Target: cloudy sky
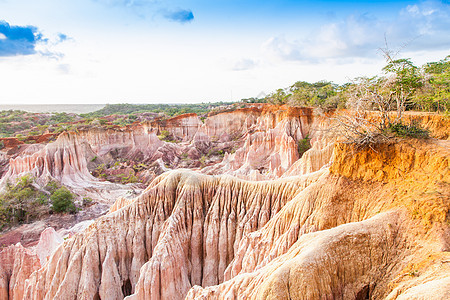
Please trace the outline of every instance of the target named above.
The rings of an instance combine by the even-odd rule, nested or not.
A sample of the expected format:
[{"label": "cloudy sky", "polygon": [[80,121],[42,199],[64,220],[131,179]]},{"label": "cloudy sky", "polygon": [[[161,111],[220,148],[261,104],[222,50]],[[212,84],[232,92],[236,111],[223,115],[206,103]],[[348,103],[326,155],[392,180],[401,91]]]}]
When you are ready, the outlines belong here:
[{"label": "cloudy sky", "polygon": [[314,82],[323,79],[343,83],[357,76],[379,74],[383,64],[383,58],[378,49],[385,46],[385,36],[391,50],[401,50],[400,56],[411,58],[417,65],[442,59],[450,53],[450,1],[340,1],[318,0],[314,1],[264,0],[6,0],[0,0],[0,104],[61,103],[177,103],[237,100],[270,92],[280,87],[286,87],[299,80]]}]

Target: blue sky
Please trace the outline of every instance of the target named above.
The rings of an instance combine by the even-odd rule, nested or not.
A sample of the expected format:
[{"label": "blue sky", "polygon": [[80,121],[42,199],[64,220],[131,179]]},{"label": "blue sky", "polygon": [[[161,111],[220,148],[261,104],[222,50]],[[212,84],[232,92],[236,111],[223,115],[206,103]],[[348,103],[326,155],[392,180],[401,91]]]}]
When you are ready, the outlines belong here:
[{"label": "blue sky", "polygon": [[400,50],[401,57],[409,57],[418,65],[443,58],[450,53],[450,6],[449,1],[315,1],[287,1],[187,0],[181,1],[145,0],[0,0],[0,104],[21,103],[175,103],[237,100],[270,92],[280,87],[286,87],[299,80],[312,82],[324,79],[344,83],[357,76],[378,74],[384,64],[378,48],[384,47],[385,36],[392,50]]}]

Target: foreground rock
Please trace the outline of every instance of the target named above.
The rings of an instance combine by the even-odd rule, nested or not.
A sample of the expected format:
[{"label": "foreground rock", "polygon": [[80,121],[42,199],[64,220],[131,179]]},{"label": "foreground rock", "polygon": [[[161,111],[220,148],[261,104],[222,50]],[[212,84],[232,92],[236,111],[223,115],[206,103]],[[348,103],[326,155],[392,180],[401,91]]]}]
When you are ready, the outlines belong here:
[{"label": "foreground rock", "polygon": [[11,299],[18,300],[23,299],[24,291],[25,281],[34,271],[38,270],[40,266],[39,259],[31,250],[25,248],[20,244],[12,245],[0,251],[0,299],[4,300]]}]

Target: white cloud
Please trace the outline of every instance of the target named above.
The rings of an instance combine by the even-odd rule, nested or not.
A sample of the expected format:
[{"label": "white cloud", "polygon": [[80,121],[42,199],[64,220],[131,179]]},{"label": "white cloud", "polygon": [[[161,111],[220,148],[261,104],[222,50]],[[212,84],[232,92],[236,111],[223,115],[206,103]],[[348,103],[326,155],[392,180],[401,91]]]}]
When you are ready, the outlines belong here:
[{"label": "white cloud", "polygon": [[408,5],[406,8],[406,12],[413,16],[415,16],[419,15],[419,9],[417,5],[416,4],[414,5]]},{"label": "white cloud", "polygon": [[283,60],[302,60],[302,47],[301,42],[297,41],[287,41],[284,36],[279,36],[277,37],[272,37],[265,42],[262,46],[263,50],[266,54],[281,58]]},{"label": "white cloud", "polygon": [[386,35],[389,46],[393,49],[406,47],[408,51],[420,51],[428,49],[450,49],[450,5],[439,2],[429,1],[408,6],[399,12],[398,17],[392,20],[383,20],[368,14],[363,14],[358,16],[352,15],[343,20],[326,24],[310,32],[308,36],[298,39],[288,40],[283,35],[272,37],[263,44],[263,49],[265,53],[283,60],[291,61],[316,62],[332,59],[336,62],[359,58],[370,58],[375,56],[378,49],[384,46]]},{"label": "white cloud", "polygon": [[232,69],[234,71],[239,71],[248,70],[252,69],[256,67],[258,63],[254,60],[248,58],[244,58],[242,59],[241,59],[236,62],[235,63]]},{"label": "white cloud", "polygon": [[0,40],[5,39],[6,39],[6,36],[2,33],[0,33]]}]

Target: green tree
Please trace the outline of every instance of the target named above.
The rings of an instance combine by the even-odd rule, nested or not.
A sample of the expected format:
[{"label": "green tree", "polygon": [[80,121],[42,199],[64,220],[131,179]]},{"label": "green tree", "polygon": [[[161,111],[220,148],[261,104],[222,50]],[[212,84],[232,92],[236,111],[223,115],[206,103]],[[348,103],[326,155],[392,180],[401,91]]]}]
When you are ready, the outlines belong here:
[{"label": "green tree", "polygon": [[415,92],[419,88],[423,85],[422,80],[423,79],[418,68],[408,59],[393,59],[391,54],[386,50],[385,55],[387,61],[387,65],[383,69],[384,72],[391,75],[387,80],[390,96],[395,100],[396,104],[397,116],[395,121],[396,123],[401,122],[402,117],[405,110],[407,101]]},{"label": "green tree", "polygon": [[450,111],[450,55],[444,59],[437,62],[426,63],[422,68],[424,73],[425,78],[423,87],[413,99],[415,105],[420,109],[428,111]]},{"label": "green tree", "polygon": [[279,105],[286,104],[288,96],[285,91],[285,90],[280,88],[275,92],[270,94],[267,98],[267,102],[277,105]]},{"label": "green tree", "polygon": [[62,212],[69,212],[73,213],[77,210],[75,205],[73,201],[74,197],[74,196],[67,188],[63,187],[62,187],[58,189],[51,195],[50,199],[52,203],[52,210],[57,213]]}]

